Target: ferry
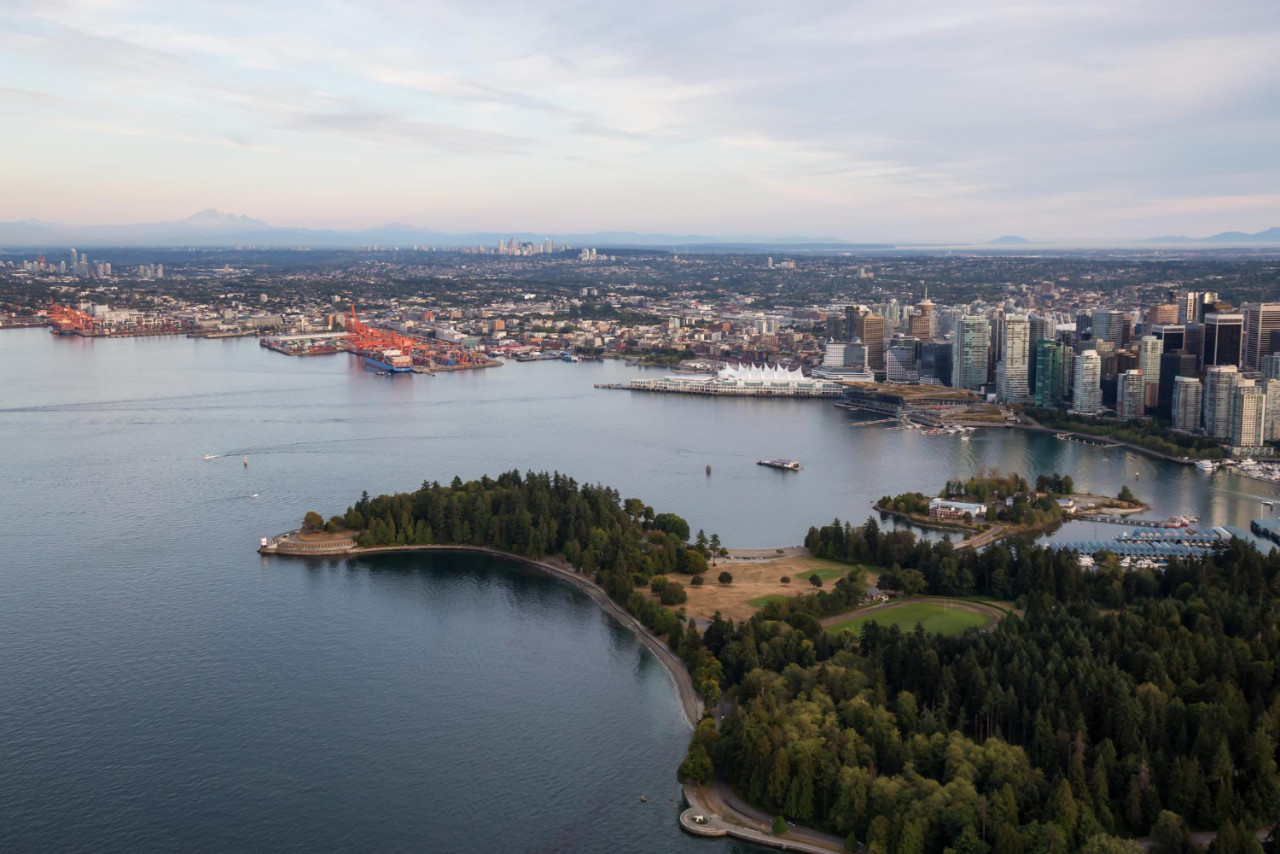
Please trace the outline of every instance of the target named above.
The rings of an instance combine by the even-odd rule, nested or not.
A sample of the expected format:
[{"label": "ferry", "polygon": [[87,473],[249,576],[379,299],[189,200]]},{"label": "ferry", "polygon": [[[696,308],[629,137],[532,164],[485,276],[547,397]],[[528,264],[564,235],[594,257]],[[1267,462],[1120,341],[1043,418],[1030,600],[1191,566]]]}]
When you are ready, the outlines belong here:
[{"label": "ferry", "polygon": [[1199,460],[1194,465],[1204,471],[1211,473],[1216,470],[1217,466],[1214,462],[1207,460]]},{"label": "ferry", "polygon": [[560,353],[560,360],[567,363],[579,363],[582,361],[580,356],[568,351]]},{"label": "ferry", "polygon": [[803,466],[797,461],[779,458],[758,461],[757,465],[790,471],[798,471],[803,470]]}]

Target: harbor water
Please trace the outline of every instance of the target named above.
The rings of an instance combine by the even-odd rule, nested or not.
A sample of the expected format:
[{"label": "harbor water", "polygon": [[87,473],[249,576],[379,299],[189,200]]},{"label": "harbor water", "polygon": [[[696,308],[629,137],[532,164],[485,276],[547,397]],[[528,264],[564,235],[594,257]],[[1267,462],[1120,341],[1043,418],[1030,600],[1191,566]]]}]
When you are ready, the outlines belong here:
[{"label": "harbor water", "polygon": [[[83,339],[33,330],[0,332],[0,446],[3,450],[4,553],[0,565],[0,849],[8,851],[741,851],[735,843],[687,838],[677,829],[674,773],[689,735],[668,675],[642,646],[572,587],[479,555],[399,555],[353,561],[265,559],[254,553],[259,537],[297,526],[304,511],[340,512],[359,496],[512,469],[558,470],[608,484],[744,549],[799,544],[810,524],[867,517],[880,495],[937,488],[984,466],[1025,473],[1068,472],[1081,490],[1114,495],[1126,483],[1161,516],[1190,514],[1243,528],[1278,491],[1270,484],[1012,431],[978,431],[970,439],[851,425],[858,417],[823,401],[704,398],[596,390],[642,373],[619,362],[539,362],[434,376],[379,376],[348,355],[296,359],[263,349],[253,339]],[[800,461],[803,472],[780,471],[755,464],[777,456]]]}]

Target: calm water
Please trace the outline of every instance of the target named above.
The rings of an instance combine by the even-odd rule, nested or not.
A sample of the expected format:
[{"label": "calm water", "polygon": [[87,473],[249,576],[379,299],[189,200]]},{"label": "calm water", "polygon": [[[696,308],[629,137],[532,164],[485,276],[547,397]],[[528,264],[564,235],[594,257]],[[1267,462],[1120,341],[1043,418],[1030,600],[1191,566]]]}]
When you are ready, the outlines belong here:
[{"label": "calm water", "polygon": [[[730,548],[799,544],[808,525],[835,517],[862,519],[880,494],[936,487],[981,465],[1030,473],[1069,470],[1083,488],[1113,494],[1127,481],[1162,514],[1195,512],[1216,523],[1247,524],[1272,486],[1012,432],[977,434],[972,441],[850,426],[851,416],[827,403],[700,399],[594,390],[591,384],[636,374],[622,364],[535,363],[440,377],[377,377],[346,356],[295,359],[264,351],[253,340],[144,339],[88,342],[35,330],[0,333],[0,515],[0,850],[269,851],[736,851],[736,845],[688,839],[675,826],[674,772],[689,736],[667,674],[641,646],[570,587],[474,556],[397,556],[351,562],[264,560],[253,551],[258,537],[295,526],[304,511],[341,512],[364,488],[374,493],[508,469],[557,469],[610,484],[721,536]],[[807,468],[797,475],[757,467],[757,458],[800,458]]]}]

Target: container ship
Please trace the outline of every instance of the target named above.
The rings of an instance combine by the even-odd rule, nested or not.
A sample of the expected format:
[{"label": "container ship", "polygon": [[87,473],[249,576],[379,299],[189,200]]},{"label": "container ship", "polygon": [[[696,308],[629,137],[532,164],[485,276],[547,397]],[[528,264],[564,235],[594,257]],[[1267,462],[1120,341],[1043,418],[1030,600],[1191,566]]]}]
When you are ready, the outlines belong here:
[{"label": "container ship", "polygon": [[413,368],[413,358],[396,349],[386,349],[368,352],[363,355],[365,363],[372,367],[392,373],[411,372]]}]

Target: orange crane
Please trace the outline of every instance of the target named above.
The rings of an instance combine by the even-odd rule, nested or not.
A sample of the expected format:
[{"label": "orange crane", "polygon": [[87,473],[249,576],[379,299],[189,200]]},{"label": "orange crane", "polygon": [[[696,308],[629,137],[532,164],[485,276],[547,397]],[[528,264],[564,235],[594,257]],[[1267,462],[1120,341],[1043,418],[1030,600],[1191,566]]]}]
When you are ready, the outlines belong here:
[{"label": "orange crane", "polygon": [[457,344],[433,339],[410,338],[390,330],[373,328],[360,321],[352,303],[347,328],[350,335],[349,351],[359,355],[377,355],[378,351],[393,349],[410,356],[415,364],[428,367],[484,364],[484,355],[469,351]]},{"label": "orange crane", "polygon": [[49,316],[52,322],[51,332],[55,334],[79,334],[83,336],[90,336],[95,334],[95,326],[100,323],[93,316],[74,308],[56,303],[51,297],[50,303]]}]

